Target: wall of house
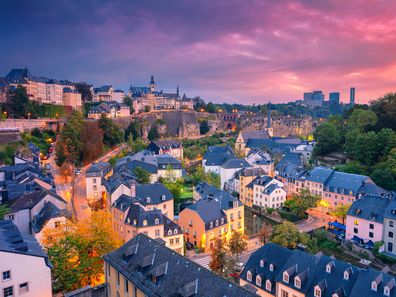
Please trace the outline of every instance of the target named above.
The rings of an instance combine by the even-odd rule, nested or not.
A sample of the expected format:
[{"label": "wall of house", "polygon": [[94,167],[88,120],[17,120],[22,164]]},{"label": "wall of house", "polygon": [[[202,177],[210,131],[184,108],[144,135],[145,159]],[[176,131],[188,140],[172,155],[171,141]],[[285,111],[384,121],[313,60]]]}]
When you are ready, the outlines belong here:
[{"label": "wall of house", "polygon": [[[240,281],[239,285],[243,287],[244,286],[247,284],[253,285],[257,290],[257,292],[258,296],[265,297],[275,297],[275,295],[273,295],[256,286],[253,284],[242,279],[240,279]],[[265,280],[262,280],[264,285]],[[291,295],[290,297],[292,297]]]},{"label": "wall of house", "polygon": [[[11,279],[8,281],[0,281],[0,292],[2,293],[4,288],[13,286],[14,296],[29,296],[52,297],[51,278],[51,269],[47,266],[43,257],[38,257],[21,254],[12,253],[0,251],[0,273],[10,270],[11,272]],[[28,293],[24,294],[19,294],[19,285],[28,281]]]},{"label": "wall of house", "polygon": [[206,173],[213,172],[217,174],[221,173],[220,172],[220,166],[206,166],[205,163],[207,161],[203,162],[203,166],[205,174]]},{"label": "wall of house", "polygon": [[[284,283],[277,282],[276,285],[276,297],[282,297],[286,296],[295,297],[305,297],[305,295],[283,284]],[[284,293],[282,292],[285,292],[289,295],[287,295]]]},{"label": "wall of house", "polygon": [[169,174],[172,178],[177,179],[182,177],[182,169],[171,169],[173,170],[163,169],[165,170],[158,169],[157,172],[158,177],[168,178],[169,176]]},{"label": "wall of house", "polygon": [[[356,236],[364,240],[370,240],[373,242],[382,241],[383,235],[383,224],[363,219],[348,215],[346,219],[346,239],[348,240]],[[371,232],[373,236],[371,238],[368,234]],[[354,232],[355,227],[358,232]],[[369,226],[372,225],[372,228]]]},{"label": "wall of house", "polygon": [[[126,242],[133,238],[134,237],[139,233],[143,233],[147,236],[154,239],[159,238],[163,238],[164,236],[164,229],[163,224],[154,225],[152,226],[140,227],[136,227],[126,223],[124,226],[125,231],[124,232],[124,241]],[[157,232],[159,235],[158,237],[156,234]]]},{"label": "wall of house", "polygon": [[143,206],[145,210],[154,210],[156,209],[161,210],[162,214],[166,216],[170,219],[173,220],[174,218],[174,203],[173,199],[171,200],[165,201],[161,203],[157,204],[149,205],[145,206],[141,205]]},{"label": "wall of house", "polygon": [[181,234],[173,235],[169,236],[167,235],[162,238],[166,241],[166,246],[173,250],[182,255],[184,255],[184,237],[182,232]]},{"label": "wall of house", "polygon": [[226,232],[228,232],[229,233],[227,237],[228,240],[232,230],[235,230],[244,234],[244,206],[242,205],[225,211],[225,212],[227,216],[228,227]]},{"label": "wall of house", "polygon": [[330,208],[334,208],[340,205],[348,204],[352,204],[355,200],[355,196],[331,192],[324,191],[323,194],[323,199],[328,202],[329,202],[329,206]]},{"label": "wall of house", "polygon": [[[109,263],[105,262],[105,280],[107,284],[107,297],[145,297],[145,294],[136,287],[132,282],[125,278],[125,276],[120,273],[113,267]],[[129,287],[126,290],[126,284]],[[119,278],[119,284],[117,283]]]},{"label": "wall of house", "polygon": [[220,172],[219,170],[221,186],[220,188],[223,189],[226,182],[227,182],[234,177],[235,173],[241,169],[243,168],[233,168],[227,169],[220,166]]},{"label": "wall of house", "polygon": [[[384,244],[384,250],[390,253],[395,254],[396,254],[396,220],[388,218],[384,218],[384,234],[383,238]],[[391,231],[392,233],[392,238],[390,235],[389,237]]]},{"label": "wall of house", "polygon": [[[50,230],[56,228],[65,228],[65,225],[67,221],[66,217],[59,217],[57,218],[53,218],[47,221],[47,222],[39,233],[34,233],[34,235],[37,241],[43,246],[43,241],[44,237],[47,233],[47,230]],[[59,226],[54,226],[57,224],[59,224]],[[58,229],[61,230],[63,229]]]},{"label": "wall of house", "polygon": [[[182,228],[186,242],[189,242],[202,248],[206,248],[206,241],[202,247],[203,236],[205,233],[205,228],[204,223],[198,214],[194,211],[187,208],[180,212],[178,224]],[[194,238],[194,231],[196,232],[196,236]],[[190,219],[193,222],[190,226]],[[206,234],[205,237],[206,239]]]}]

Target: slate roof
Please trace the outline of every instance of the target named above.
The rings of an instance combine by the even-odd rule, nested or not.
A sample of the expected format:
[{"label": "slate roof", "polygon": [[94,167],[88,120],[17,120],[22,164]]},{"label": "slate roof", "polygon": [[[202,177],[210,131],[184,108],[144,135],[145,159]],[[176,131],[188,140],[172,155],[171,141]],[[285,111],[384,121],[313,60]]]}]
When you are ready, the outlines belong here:
[{"label": "slate roof", "polygon": [[237,158],[232,158],[230,159],[229,159],[222,164],[221,165],[222,168],[227,169],[247,168],[251,167],[251,166],[245,159]]},{"label": "slate roof", "polygon": [[194,190],[199,194],[201,198],[205,198],[209,195],[213,195],[219,191],[220,191],[219,189],[205,182],[200,182],[195,186]]},{"label": "slate roof", "polygon": [[47,201],[48,202],[45,202],[44,206],[40,211],[33,219],[32,223],[32,228],[35,233],[39,233],[45,225],[50,219],[61,217],[71,218],[71,213],[66,209],[60,209],[51,202]]},{"label": "slate roof", "polygon": [[294,150],[297,145],[297,144],[290,143],[272,139],[264,139],[250,138],[246,143],[246,147],[252,149],[262,149],[263,147],[268,149],[273,152],[277,152],[284,153]]},{"label": "slate roof", "polygon": [[[142,205],[147,205],[158,204],[163,202],[168,201],[173,199],[173,195],[171,193],[163,184],[159,183],[156,183],[152,184],[136,185],[136,196],[139,200]],[[148,200],[147,198],[149,198],[149,202]]]},{"label": "slate roof", "polygon": [[10,220],[0,220],[0,251],[5,252],[27,255],[33,256],[40,257],[44,258],[47,266],[51,268],[51,264],[50,264],[47,256],[42,249],[35,238],[31,235],[22,235],[16,225]]},{"label": "slate roof", "polygon": [[87,174],[100,173],[107,171],[107,172],[111,170],[111,166],[109,162],[96,162],[98,163],[93,163],[86,171]]},{"label": "slate roof", "polygon": [[382,197],[382,196],[367,195],[354,201],[348,211],[348,216],[352,216],[354,217],[379,223],[383,223],[385,211],[391,201],[389,198]]},{"label": "slate roof", "polygon": [[325,184],[326,182],[330,177],[333,174],[334,170],[319,166],[318,166],[316,167],[315,167],[311,170],[306,172],[301,178],[303,180],[312,182]]},{"label": "slate roof", "polygon": [[261,167],[255,168],[243,168],[240,170],[236,172],[236,176],[257,176],[264,175],[265,173],[265,172]]},{"label": "slate roof", "polygon": [[163,215],[164,229],[164,235],[165,237],[177,235],[183,233],[181,229],[178,224],[177,224],[173,221],[167,217]]},{"label": "slate roof", "polygon": [[[139,167],[147,171],[152,174],[156,174],[157,172],[157,166],[147,162],[138,160],[132,160],[120,166],[122,166],[126,168],[131,172],[133,173],[134,170]],[[117,167],[117,172],[120,168],[121,167]]]},{"label": "slate roof", "polygon": [[17,212],[24,209],[31,209],[38,203],[48,195],[52,196],[53,198],[58,200],[66,204],[68,203],[65,200],[55,193],[47,190],[46,189],[42,189],[37,191],[26,193],[25,193],[19,197],[11,201],[9,206],[11,210],[11,212]]},{"label": "slate roof", "polygon": [[171,149],[180,148],[182,145],[180,141],[168,139],[169,140],[159,140],[151,141],[147,149],[151,151],[153,151],[157,154],[158,154],[160,149],[167,150]]},{"label": "slate roof", "polygon": [[[128,212],[125,218],[125,223],[136,227],[143,227],[159,225],[163,225],[163,216],[161,212],[161,210],[154,210],[146,211],[141,205],[132,203],[129,208]],[[146,222],[146,224],[143,223]]]},{"label": "slate roof", "polygon": [[[303,294],[308,297],[314,297],[314,287],[319,286],[322,290],[322,297],[332,297],[335,292],[339,293],[339,296],[359,297],[366,296],[371,297],[384,296],[383,289],[386,284],[390,284],[392,288],[390,295],[392,297],[396,296],[396,291],[393,285],[394,277],[386,273],[382,273],[382,277],[383,281],[379,283],[377,291],[371,290],[371,282],[377,279],[381,273],[373,269],[361,269],[350,264],[322,254],[313,255],[297,250],[291,250],[272,243],[268,243],[253,253],[247,263],[240,275],[241,278],[251,284],[257,286],[256,281],[256,276],[260,275],[262,279],[261,288],[266,291],[265,284],[265,280],[269,279],[283,284]],[[283,282],[283,272],[289,271],[289,283]],[[295,286],[294,280],[298,275],[301,280],[301,288]],[[249,270],[252,274],[252,281],[247,281],[247,273]],[[350,271],[349,279],[344,279],[344,271]],[[275,262],[274,271],[270,272],[269,265]],[[275,295],[275,284],[272,282],[272,289],[270,293]],[[263,266],[259,265],[261,260],[263,260]],[[330,269],[328,273],[326,269],[328,265]]]},{"label": "slate roof", "polygon": [[162,165],[172,165],[172,168],[176,168],[173,166],[180,166],[180,170],[181,168],[181,161],[175,158],[168,154],[164,154],[156,156],[158,167],[159,168],[164,166]]},{"label": "slate roof", "polygon": [[[202,297],[206,296],[217,297],[252,297],[256,295],[219,276],[168,248],[160,244],[156,241],[142,234],[140,234],[131,240],[118,249],[104,256],[104,260],[117,269],[123,275],[137,286],[146,296],[169,297]],[[153,283],[152,275],[156,276],[156,282]],[[161,269],[164,265],[167,269]],[[143,260],[148,258],[148,262]]]},{"label": "slate roof", "polygon": [[363,187],[365,181],[369,179],[369,177],[361,175],[335,171],[330,177],[325,184],[325,190],[328,191],[349,194],[347,195],[356,196],[359,190]]},{"label": "slate roof", "polygon": [[112,85],[106,85],[96,88],[94,88],[95,93],[102,92],[109,92],[112,87]]},{"label": "slate roof", "polygon": [[23,68],[25,69],[13,69],[7,74],[6,79],[9,83],[19,83],[23,84],[27,83],[25,79],[25,78],[32,79],[33,79],[33,77],[30,72],[27,68]]},{"label": "slate roof", "polygon": [[113,203],[112,207],[113,207],[121,211],[122,212],[126,211],[130,206],[133,203],[139,201],[127,195],[123,194]]},{"label": "slate roof", "polygon": [[[192,210],[196,212],[201,218],[205,224],[205,229],[207,230],[211,229],[210,224],[212,221],[212,228],[215,227],[215,221],[218,220],[219,226],[227,223],[227,219],[226,214],[222,211],[221,206],[218,200],[212,198],[210,199],[200,199],[195,203],[187,207],[187,208]],[[221,224],[221,219],[223,219],[223,224]]]},{"label": "slate roof", "polygon": [[241,136],[242,136],[245,142],[246,142],[250,139],[254,138],[255,139],[269,139],[270,137],[267,131],[243,131],[245,132],[241,132]]},{"label": "slate roof", "polygon": [[255,184],[265,186],[273,180],[273,178],[269,176],[265,175],[266,176],[260,176],[254,179],[247,185],[245,185],[249,188],[253,188],[253,187]]},{"label": "slate roof", "polygon": [[208,166],[219,166],[229,159],[235,157],[235,156],[232,150],[229,146],[210,146],[203,156],[203,160],[206,160],[205,165]]}]

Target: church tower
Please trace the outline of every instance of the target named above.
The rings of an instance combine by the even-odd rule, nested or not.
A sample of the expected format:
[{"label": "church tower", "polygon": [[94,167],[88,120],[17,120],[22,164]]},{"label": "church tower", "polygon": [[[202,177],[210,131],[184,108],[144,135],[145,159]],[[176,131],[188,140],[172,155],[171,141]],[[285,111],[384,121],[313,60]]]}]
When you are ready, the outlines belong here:
[{"label": "church tower", "polygon": [[156,88],[156,86],[153,75],[151,75],[150,86],[149,84],[150,92],[155,92]]},{"label": "church tower", "polygon": [[179,97],[179,86],[177,86],[177,90],[176,91],[177,97]]}]

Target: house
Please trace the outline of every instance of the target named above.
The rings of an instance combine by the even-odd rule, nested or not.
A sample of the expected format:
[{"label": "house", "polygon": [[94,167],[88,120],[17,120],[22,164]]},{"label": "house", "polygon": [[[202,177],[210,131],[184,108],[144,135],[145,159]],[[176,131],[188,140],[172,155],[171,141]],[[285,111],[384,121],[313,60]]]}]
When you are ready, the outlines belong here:
[{"label": "house", "polygon": [[234,152],[232,151],[231,147],[227,146],[209,146],[208,150],[205,153],[203,157],[202,164],[205,173],[212,172],[218,174],[220,174],[220,166],[229,159],[234,158],[235,158]]},{"label": "house", "polygon": [[52,292],[51,266],[48,257],[32,235],[23,234],[19,231],[17,226],[10,220],[0,220],[0,271],[1,275],[0,288],[0,292],[1,296],[33,296],[52,297]]},{"label": "house", "polygon": [[128,105],[114,101],[110,101],[106,102],[102,102],[98,105],[92,107],[88,112],[88,118],[93,119],[100,119],[102,115],[102,114],[109,118],[128,117],[130,114],[130,108]]},{"label": "house", "polygon": [[340,297],[344,296],[355,297],[375,297],[385,296],[392,297],[396,296],[395,279],[392,275],[369,268],[367,269],[362,269],[345,262],[337,260],[333,256],[329,257],[322,254],[313,255],[299,250],[290,250],[286,248],[272,243],[268,243],[254,252],[249,259],[240,275],[240,285],[254,290],[258,295],[267,297],[271,296],[278,297],[290,296],[313,297]]},{"label": "house", "polygon": [[384,214],[383,231],[384,253],[387,255],[394,257],[396,256],[396,202],[393,198],[389,203],[387,208],[385,210]]},{"label": "house", "polygon": [[235,177],[236,172],[237,172],[242,169],[251,167],[251,165],[243,159],[239,158],[230,158],[227,160],[219,166],[220,182],[221,186],[219,186],[223,189],[226,187],[228,182],[234,177]]},{"label": "house", "polygon": [[253,168],[244,168],[238,171],[235,175],[235,177],[238,181],[238,187],[236,188],[236,192],[239,193],[239,198],[244,205],[250,206],[251,208],[251,204],[249,205],[246,204],[247,200],[248,202],[246,191],[246,186],[257,177],[264,175],[265,175],[265,171],[261,168],[259,167]]},{"label": "house", "polygon": [[252,193],[249,202],[253,199],[252,205],[257,207],[272,208],[277,208],[282,207],[286,199],[286,191],[283,186],[283,183],[269,176],[261,176],[256,178],[247,185],[246,188],[251,189],[250,193]]},{"label": "house", "polygon": [[93,100],[94,102],[105,101],[113,101],[114,99],[114,90],[112,86],[110,85],[106,85],[96,88],[94,88]]},{"label": "house", "polygon": [[179,215],[179,225],[184,233],[186,241],[191,243],[206,252],[210,251],[213,247],[215,239],[222,238],[228,240],[233,230],[234,230],[244,233],[244,208],[242,203],[236,198],[227,192],[219,190],[217,192],[202,198],[193,204],[181,211]]},{"label": "house", "polygon": [[367,195],[355,201],[354,201],[348,211],[346,219],[346,231],[345,238],[348,240],[352,240],[361,243],[367,243],[371,241],[371,244],[378,241],[382,241],[383,237],[384,221],[384,215],[391,201],[389,198],[381,196]]},{"label": "house", "polygon": [[123,99],[124,99],[126,95],[125,96],[125,92],[119,89],[115,89],[117,90],[114,90],[113,95],[112,101],[113,100],[119,103],[123,103]]},{"label": "house", "polygon": [[85,175],[86,185],[86,197],[89,202],[102,200],[105,201],[106,199],[106,190],[105,186],[106,182],[105,179],[112,174],[112,168],[109,162],[98,162],[92,164],[86,171]]},{"label": "house", "polygon": [[193,189],[193,201],[195,202],[203,198],[205,198],[209,196],[209,195],[213,195],[219,191],[219,189],[205,182],[199,182]]},{"label": "house", "polygon": [[237,151],[243,154],[247,155],[246,149],[246,145],[250,138],[251,139],[270,139],[270,136],[268,132],[263,130],[264,131],[243,131],[239,132],[239,134],[236,140],[235,147],[235,151]]},{"label": "house", "polygon": [[181,142],[176,140],[152,140],[149,145],[147,149],[147,150],[151,151],[155,155],[157,155],[168,154],[177,159],[181,161],[183,160],[183,147]]},{"label": "house", "polygon": [[74,90],[69,87],[67,87],[63,89],[63,95],[62,99],[64,107],[65,106],[70,106],[74,109],[81,109],[82,107],[82,100],[81,95],[78,91]]},{"label": "house", "polygon": [[163,154],[161,155],[156,156],[157,166],[157,173],[158,177],[166,178],[171,180],[175,180],[184,176],[181,161],[175,158],[168,154]]},{"label": "house", "polygon": [[108,254],[103,257],[105,264],[105,274],[108,297],[150,296],[167,297],[171,296],[190,297],[202,297],[206,296],[217,297],[252,297],[256,295],[221,277],[211,272],[203,267],[175,252],[159,242],[148,237],[143,234],[139,234],[116,250]]},{"label": "house", "polygon": [[64,224],[71,216],[67,209],[67,202],[54,192],[42,189],[31,192],[28,192],[23,194],[19,197],[9,201],[8,206],[10,210],[5,216],[6,219],[10,219],[17,226],[21,233],[26,234],[31,234],[35,235],[37,240],[41,243],[42,235],[44,230],[53,226],[59,226]]},{"label": "house", "polygon": [[245,159],[253,168],[259,168],[263,169],[266,175],[274,176],[274,163],[270,155],[264,150],[260,149],[260,150],[251,151]]}]

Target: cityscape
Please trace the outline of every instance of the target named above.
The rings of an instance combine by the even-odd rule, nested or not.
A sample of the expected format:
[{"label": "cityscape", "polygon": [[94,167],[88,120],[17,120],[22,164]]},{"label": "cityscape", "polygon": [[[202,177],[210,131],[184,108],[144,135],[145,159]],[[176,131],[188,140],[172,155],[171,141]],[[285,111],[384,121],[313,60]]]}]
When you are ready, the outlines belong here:
[{"label": "cityscape", "polygon": [[332,1],[178,1],[110,2],[99,0],[57,2],[20,0],[4,4],[0,14],[4,57],[0,69],[0,297],[254,297],[357,297],[396,296],[396,19],[392,12],[396,4],[388,0],[371,2],[352,0],[344,4]]}]

